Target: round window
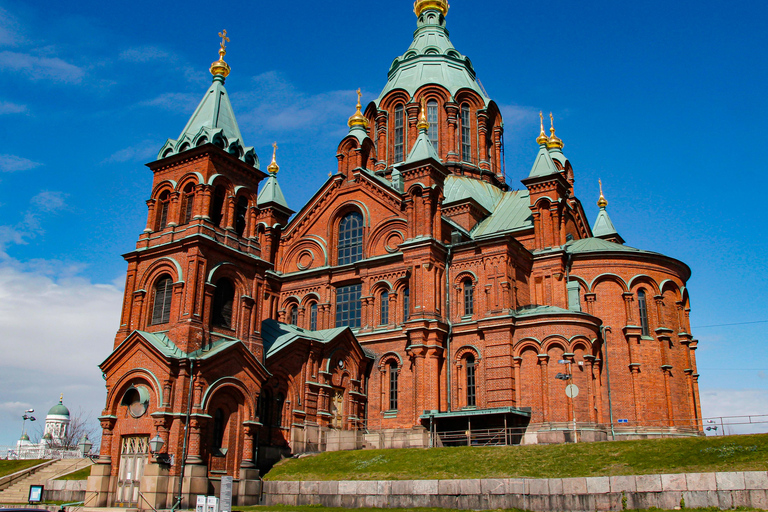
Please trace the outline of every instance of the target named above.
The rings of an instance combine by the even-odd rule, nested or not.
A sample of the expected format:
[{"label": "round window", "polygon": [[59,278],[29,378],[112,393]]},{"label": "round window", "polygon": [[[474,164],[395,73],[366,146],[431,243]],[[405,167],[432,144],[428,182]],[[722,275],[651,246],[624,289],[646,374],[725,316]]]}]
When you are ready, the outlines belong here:
[{"label": "round window", "polygon": [[144,415],[147,411],[149,403],[149,392],[144,386],[132,386],[126,391],[120,405],[126,406],[130,415],[135,418],[138,418]]}]

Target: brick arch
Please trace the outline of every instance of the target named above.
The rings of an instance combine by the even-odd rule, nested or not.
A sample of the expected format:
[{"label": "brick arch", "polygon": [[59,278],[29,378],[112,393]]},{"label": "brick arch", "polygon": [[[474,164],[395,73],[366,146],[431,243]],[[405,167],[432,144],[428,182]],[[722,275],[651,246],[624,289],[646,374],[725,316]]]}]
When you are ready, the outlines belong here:
[{"label": "brick arch", "polygon": [[438,106],[444,106],[445,103],[451,101],[450,93],[443,87],[437,84],[426,84],[417,89],[414,95],[414,99],[418,99],[419,102],[423,98],[427,101],[434,99],[438,101]]},{"label": "brick arch", "polygon": [[658,285],[655,280],[651,277],[647,275],[643,274],[638,274],[633,277],[629,282],[628,289],[635,291],[644,285],[649,286],[652,290],[652,295],[660,295],[661,293]]},{"label": "brick arch", "polygon": [[178,261],[171,257],[163,257],[152,262],[142,274],[141,278],[137,282],[137,289],[143,289],[148,290],[157,278],[163,273],[169,273],[175,284],[183,281],[183,271],[181,266]]},{"label": "brick arch", "polygon": [[191,182],[197,185],[201,185],[205,184],[205,180],[203,175],[198,172],[190,172],[181,177],[176,187],[177,191],[181,192],[187,184]]},{"label": "brick arch", "polygon": [[[331,214],[329,223],[327,237],[329,241],[329,247],[338,248],[338,236],[341,221],[349,214],[355,212],[361,214],[363,223],[362,248],[361,259],[365,259],[369,256],[366,251],[370,234],[370,230],[371,216],[368,207],[362,202],[355,200],[350,200],[337,207]],[[336,264],[338,260],[338,252],[336,249],[328,258],[330,263]]]},{"label": "brick arch", "polygon": [[402,103],[404,107],[410,102],[411,98],[409,94],[403,89],[394,89],[385,96],[379,104],[378,110],[393,111],[395,106],[399,103]]},{"label": "brick arch", "polygon": [[662,294],[666,293],[667,291],[671,291],[675,296],[676,299],[679,300],[682,298],[682,293],[681,289],[674,280],[666,279],[658,286]]},{"label": "brick arch", "polygon": [[520,357],[522,354],[522,352],[529,349],[535,351],[537,354],[540,353],[542,343],[537,339],[533,337],[525,337],[515,343],[514,353],[514,357]]},{"label": "brick arch", "polygon": [[381,356],[377,365],[378,371],[383,371],[390,361],[395,361],[398,373],[402,370],[404,364],[401,356],[397,352],[391,351]]},{"label": "brick arch", "polygon": [[215,285],[215,282],[224,277],[228,278],[233,281],[236,291],[236,295],[238,292],[242,295],[249,295],[249,291],[246,279],[241,268],[236,264],[229,262],[222,262],[212,268],[208,274],[206,282],[208,284]]},{"label": "brick arch", "polygon": [[471,110],[471,114],[486,107],[484,99],[479,96],[476,92],[468,88],[462,88],[454,94],[455,101],[459,106],[464,103],[468,103]]},{"label": "brick arch", "polygon": [[217,393],[223,390],[235,390],[241,395],[246,411],[246,417],[252,421],[255,417],[255,413],[256,409],[252,394],[241,380],[235,377],[227,376],[219,379],[210,384],[206,389],[201,399],[201,410],[208,411]]},{"label": "brick arch", "polygon": [[372,229],[369,237],[365,253],[372,256],[376,256],[384,253],[377,250],[380,246],[386,252],[396,252],[396,248],[388,248],[386,239],[389,235],[397,233],[404,242],[407,238],[406,234],[408,229],[407,220],[402,218],[388,218],[380,223]]},{"label": "brick arch", "polygon": [[593,348],[593,344],[591,340],[585,336],[581,335],[576,335],[569,340],[569,350],[571,353],[575,353],[578,347],[583,347],[584,352],[592,353]]},{"label": "brick arch", "polygon": [[156,185],[153,189],[150,197],[154,200],[158,200],[160,195],[167,190],[169,193],[173,193],[177,188],[178,183],[174,180],[163,180]]},{"label": "brick arch", "polygon": [[595,277],[590,284],[589,291],[594,293],[597,285],[604,281],[610,281],[615,283],[619,285],[623,292],[627,292],[629,288],[627,285],[626,281],[616,274],[610,273],[604,273]]},{"label": "brick arch", "polygon": [[296,295],[291,295],[287,297],[282,301],[281,309],[286,310],[287,312],[288,307],[292,305],[294,305],[299,306],[301,303],[301,299]]},{"label": "brick arch", "polygon": [[454,286],[459,286],[467,277],[472,281],[473,286],[478,284],[479,280],[477,276],[473,271],[469,270],[463,270],[458,273],[453,282]]},{"label": "brick arch", "polygon": [[[128,388],[137,383],[135,379],[140,379],[142,384],[147,384],[154,394],[155,402],[155,409],[161,407],[163,402],[163,390],[158,379],[152,371],[146,368],[133,368],[119,378],[108,392],[105,410],[110,414],[115,415],[120,401]],[[151,408],[146,411],[149,414]],[[150,404],[152,403],[150,398]]]},{"label": "brick arch", "polygon": [[393,285],[387,279],[382,279],[375,282],[370,288],[370,295],[378,295],[384,291],[392,292],[394,289]]},{"label": "brick arch", "polygon": [[568,352],[570,345],[569,340],[563,336],[558,334],[554,334],[546,337],[542,342],[543,353],[549,353],[549,351],[557,347],[563,350],[563,352]]},{"label": "brick arch", "polygon": [[457,349],[454,353],[454,364],[460,364],[460,362],[467,354],[471,354],[475,357],[475,361],[478,362],[482,360],[482,353],[478,347],[472,344],[466,344]]},{"label": "brick arch", "polygon": [[300,304],[304,307],[306,307],[310,305],[310,303],[314,301],[319,303],[320,299],[319,295],[315,292],[311,292],[309,293],[308,293],[301,299]]}]

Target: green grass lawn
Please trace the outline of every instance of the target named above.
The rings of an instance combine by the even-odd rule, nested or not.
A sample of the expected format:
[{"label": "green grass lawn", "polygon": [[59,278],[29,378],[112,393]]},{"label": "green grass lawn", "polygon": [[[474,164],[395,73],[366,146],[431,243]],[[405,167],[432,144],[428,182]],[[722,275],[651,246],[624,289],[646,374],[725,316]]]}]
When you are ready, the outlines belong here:
[{"label": "green grass lawn", "polygon": [[30,460],[0,460],[0,478],[16,472],[35,466],[44,462],[44,460],[39,460],[34,459]]},{"label": "green grass lawn", "polygon": [[88,466],[72,473],[66,474],[55,479],[57,480],[86,480],[90,475],[91,470],[91,466]]},{"label": "green grass lawn", "polygon": [[[348,509],[317,506],[293,506],[275,505],[271,506],[233,507],[233,512],[343,512]],[[428,508],[390,508],[386,509],[368,508],[356,508],[355,512],[460,512],[456,509]],[[692,508],[685,508],[686,512],[721,512],[720,508],[713,507],[700,509]],[[503,510],[487,511],[489,512],[525,512],[518,509],[507,509]],[[758,509],[740,508],[732,509],[746,512],[751,511],[758,512]],[[661,509],[651,509],[655,512],[674,512]]]},{"label": "green grass lawn", "polygon": [[466,447],[422,449],[364,450],[322,453],[315,456],[283,460],[264,476],[266,480],[385,480],[505,478],[511,477],[554,478],[669,473],[758,470],[768,470],[768,434],[747,436],[705,437],[571,444],[500,447]]}]

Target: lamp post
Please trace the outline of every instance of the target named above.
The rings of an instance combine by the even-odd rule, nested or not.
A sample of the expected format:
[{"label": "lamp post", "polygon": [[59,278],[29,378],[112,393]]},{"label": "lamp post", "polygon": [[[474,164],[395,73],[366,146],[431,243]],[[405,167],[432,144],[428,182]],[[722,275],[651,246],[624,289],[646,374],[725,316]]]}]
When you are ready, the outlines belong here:
[{"label": "lamp post", "polygon": [[85,433],[78,443],[78,448],[79,448],[83,458],[85,458],[89,454],[91,449],[93,445]]},{"label": "lamp post", "polygon": [[34,412],[34,409],[30,409],[26,410],[22,417],[23,419],[22,432],[21,437],[23,437],[25,432],[25,422],[28,420],[32,421],[36,421],[35,417],[30,414]]}]

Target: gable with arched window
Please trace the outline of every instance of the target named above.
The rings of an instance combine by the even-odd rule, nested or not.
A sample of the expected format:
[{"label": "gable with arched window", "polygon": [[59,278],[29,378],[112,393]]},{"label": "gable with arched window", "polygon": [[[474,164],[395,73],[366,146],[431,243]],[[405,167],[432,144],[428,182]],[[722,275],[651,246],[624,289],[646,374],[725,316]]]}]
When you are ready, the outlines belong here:
[{"label": "gable with arched window", "polygon": [[163,274],[156,282],[153,288],[153,294],[152,317],[151,324],[154,325],[169,323],[170,319],[170,315],[173,280],[168,274]]},{"label": "gable with arched window", "polygon": [[226,278],[222,278],[216,281],[211,319],[212,326],[233,329],[233,312],[235,289],[231,281]]},{"label": "gable with arched window", "polygon": [[356,262],[362,259],[363,255],[363,216],[358,212],[350,212],[343,217],[339,224],[338,231],[338,265],[342,265]]}]

